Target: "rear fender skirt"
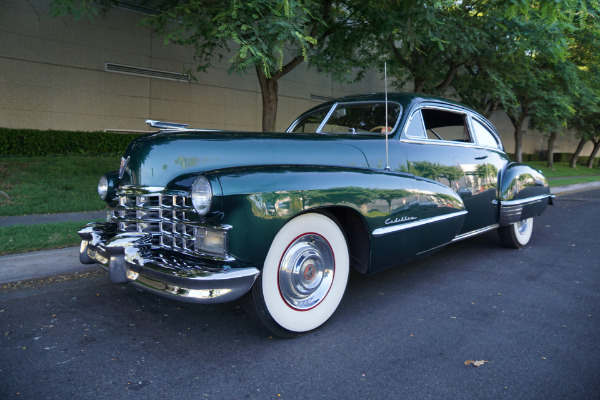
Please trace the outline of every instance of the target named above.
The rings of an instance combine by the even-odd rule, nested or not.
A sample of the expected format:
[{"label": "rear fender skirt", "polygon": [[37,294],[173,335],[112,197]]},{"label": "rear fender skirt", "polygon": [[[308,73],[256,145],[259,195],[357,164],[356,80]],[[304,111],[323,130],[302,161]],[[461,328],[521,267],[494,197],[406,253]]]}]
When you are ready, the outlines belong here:
[{"label": "rear fender skirt", "polygon": [[505,226],[518,221],[524,219],[539,215],[544,211],[548,204],[552,204],[552,197],[546,178],[538,171],[526,165],[515,163],[510,163],[502,172],[501,181],[497,204],[499,203],[500,207],[499,224]]},{"label": "rear fender skirt", "polygon": [[500,202],[500,213],[499,222],[500,226],[504,226],[526,219],[540,215],[550,203],[552,205],[552,199],[554,196],[550,194],[544,194],[546,195],[541,195],[518,200],[506,201]]}]

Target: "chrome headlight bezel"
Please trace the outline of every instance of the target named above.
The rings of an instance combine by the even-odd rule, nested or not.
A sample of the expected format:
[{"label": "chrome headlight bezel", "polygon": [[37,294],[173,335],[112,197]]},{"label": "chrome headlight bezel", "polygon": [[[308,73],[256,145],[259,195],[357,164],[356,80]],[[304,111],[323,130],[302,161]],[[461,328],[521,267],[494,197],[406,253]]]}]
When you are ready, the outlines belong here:
[{"label": "chrome headlight bezel", "polygon": [[103,201],[106,201],[108,194],[109,188],[109,184],[108,179],[106,175],[102,175],[98,183],[98,194]]},{"label": "chrome headlight bezel", "polygon": [[194,181],[191,188],[191,194],[190,194],[193,207],[200,216],[206,215],[210,210],[212,203],[212,196],[213,198],[212,188],[209,180],[203,175],[199,175]]}]

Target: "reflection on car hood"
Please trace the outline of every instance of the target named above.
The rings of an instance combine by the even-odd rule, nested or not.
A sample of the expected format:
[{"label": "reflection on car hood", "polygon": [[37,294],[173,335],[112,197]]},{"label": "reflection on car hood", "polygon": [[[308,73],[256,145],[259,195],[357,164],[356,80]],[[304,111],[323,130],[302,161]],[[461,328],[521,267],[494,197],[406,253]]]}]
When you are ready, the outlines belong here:
[{"label": "reflection on car hood", "polygon": [[302,135],[279,133],[195,132],[178,132],[176,133],[159,133],[142,136],[132,141],[124,156],[130,158],[121,183],[126,185],[165,186],[180,175],[240,166],[279,165],[308,165],[331,166],[370,167],[363,153],[351,144],[351,139],[347,138],[312,134]]}]

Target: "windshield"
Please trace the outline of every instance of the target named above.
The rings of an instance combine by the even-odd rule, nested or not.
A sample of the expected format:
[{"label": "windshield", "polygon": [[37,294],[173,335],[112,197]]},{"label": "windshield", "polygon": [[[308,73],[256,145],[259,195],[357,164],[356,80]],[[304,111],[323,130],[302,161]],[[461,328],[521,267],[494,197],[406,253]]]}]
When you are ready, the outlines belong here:
[{"label": "windshield", "polygon": [[[360,103],[336,104],[330,113],[330,109],[322,109],[305,116],[293,126],[291,132],[316,133],[342,133],[381,134],[386,132],[386,106],[384,102],[371,102],[369,103]],[[389,133],[394,129],[400,116],[401,106],[396,103],[388,103],[387,124]]]}]

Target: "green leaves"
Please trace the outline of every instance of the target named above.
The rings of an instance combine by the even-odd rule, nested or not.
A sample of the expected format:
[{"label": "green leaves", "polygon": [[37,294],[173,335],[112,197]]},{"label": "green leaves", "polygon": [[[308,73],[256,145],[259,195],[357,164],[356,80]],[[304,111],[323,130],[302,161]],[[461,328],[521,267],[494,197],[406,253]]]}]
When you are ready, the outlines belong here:
[{"label": "green leaves", "polygon": [[[231,71],[242,72],[259,65],[266,77],[270,77],[283,69],[284,56],[308,58],[308,48],[316,43],[316,38],[310,35],[310,30],[319,20],[318,3],[312,1],[278,0],[256,0],[246,1],[232,0],[219,2],[205,1],[183,1],[167,5],[161,15],[148,17],[146,22],[162,33],[169,42],[196,44],[196,54],[202,65],[208,65],[212,62],[214,53],[228,54]],[[170,19],[163,17],[168,12]],[[181,22],[173,25],[173,20]]]}]

